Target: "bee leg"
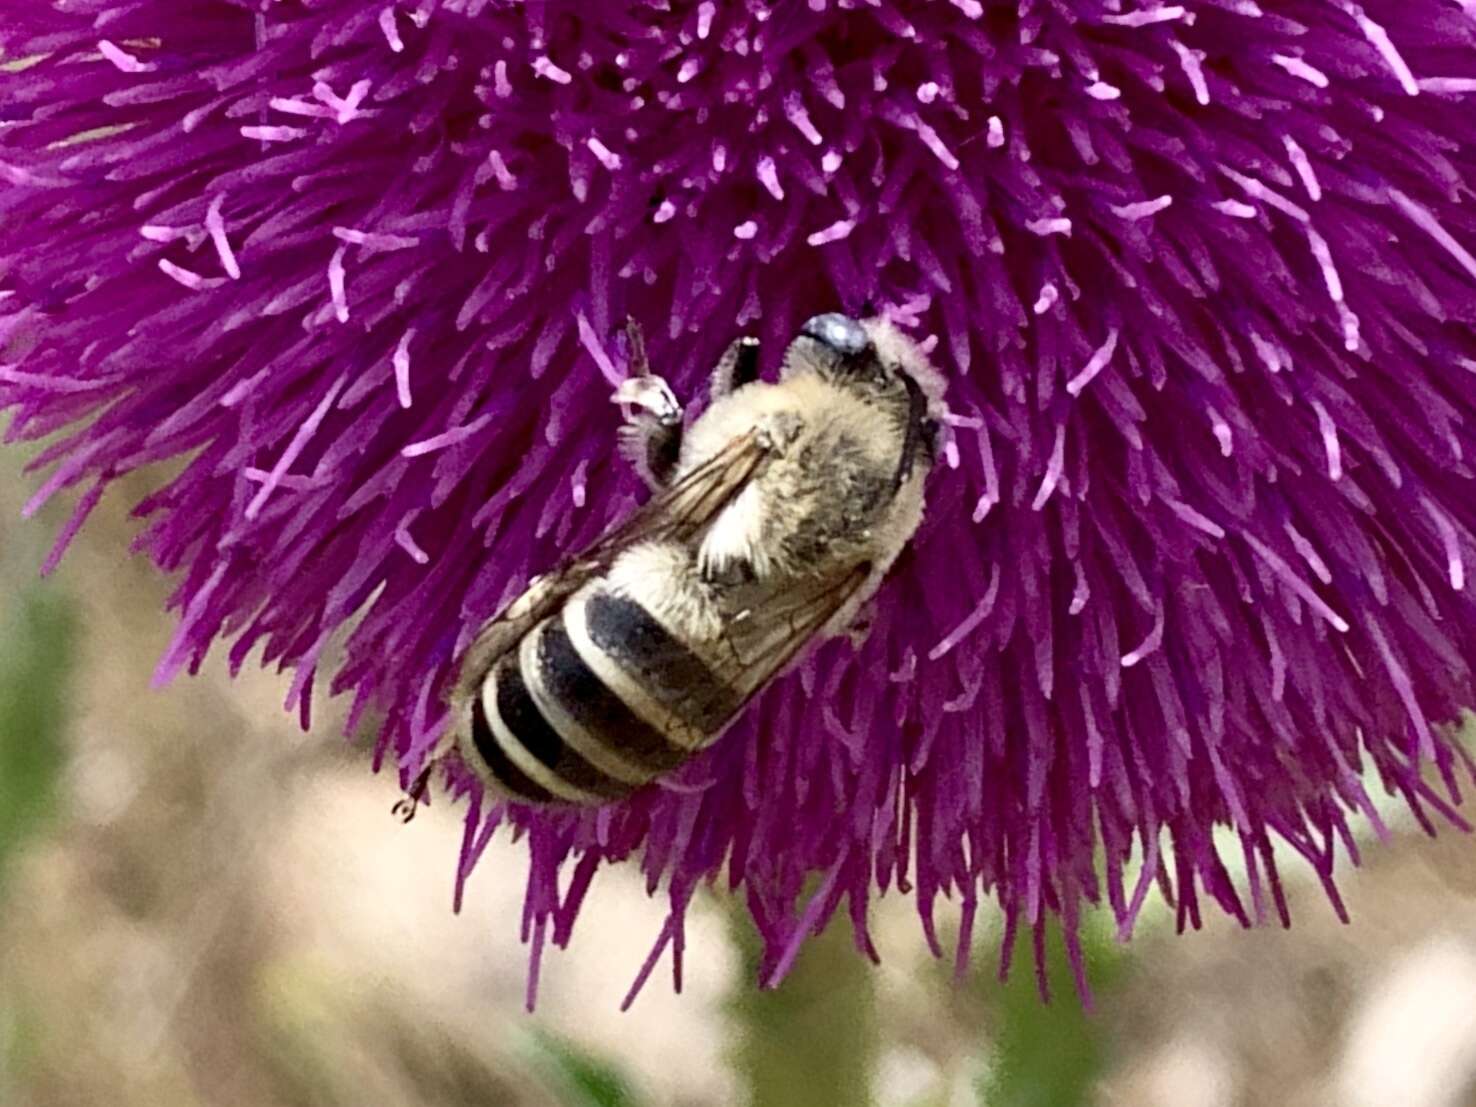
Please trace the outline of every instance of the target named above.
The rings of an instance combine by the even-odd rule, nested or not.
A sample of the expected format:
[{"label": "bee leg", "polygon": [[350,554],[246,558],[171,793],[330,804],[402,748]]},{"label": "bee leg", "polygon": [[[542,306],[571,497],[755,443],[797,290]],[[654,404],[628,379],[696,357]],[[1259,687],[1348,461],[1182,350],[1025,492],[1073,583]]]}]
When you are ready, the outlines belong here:
[{"label": "bee leg", "polygon": [[430,778],[436,762],[427,764],[409,788],[405,797],[396,802],[391,813],[399,818],[406,825],[413,820],[420,804],[428,789]]},{"label": "bee leg", "polygon": [[903,372],[900,376],[908,394],[909,406],[906,430],[898,466],[893,481],[893,495],[897,493],[912,475],[916,456],[919,450],[929,448],[930,442],[927,413],[928,407],[927,399],[920,386],[909,374]]},{"label": "bee leg", "polygon": [[871,634],[877,614],[877,603],[874,597],[865,602],[843,632],[850,643],[853,651],[859,652]]},{"label": "bee leg", "polygon": [[647,485],[655,491],[668,486],[677,469],[682,437],[682,424],[667,427],[652,419],[638,418],[623,426],[618,433],[620,454],[630,462]]},{"label": "bee leg", "polygon": [[626,377],[610,400],[621,405],[626,423],[617,431],[620,452],[635,468],[650,487],[660,489],[667,485],[676,471],[683,435],[683,409],[663,378],[647,373],[643,375]]},{"label": "bee leg", "polygon": [[710,379],[709,390],[710,399],[714,401],[721,399],[738,388],[759,379],[759,340],[746,335],[730,345],[714,369]]}]

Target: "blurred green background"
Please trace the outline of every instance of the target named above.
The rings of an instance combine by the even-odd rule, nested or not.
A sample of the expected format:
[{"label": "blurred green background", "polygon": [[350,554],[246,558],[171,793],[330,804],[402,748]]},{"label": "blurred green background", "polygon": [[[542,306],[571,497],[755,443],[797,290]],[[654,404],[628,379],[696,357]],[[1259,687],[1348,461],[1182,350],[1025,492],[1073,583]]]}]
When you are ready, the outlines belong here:
[{"label": "blurred green background", "polygon": [[403,828],[389,813],[398,790],[341,741],[331,704],[306,737],[280,709],[287,682],[255,671],[230,683],[216,658],[201,676],[152,692],[148,677],[170,634],[162,582],[141,559],[119,560],[131,532],[118,497],[105,504],[53,579],[35,577],[58,518],[18,522],[21,478],[11,470],[1,484],[0,601],[0,1104],[22,1107],[469,1105],[576,1107],[986,1107],[1320,1105],[1458,1107],[1476,1100],[1476,842],[1452,833],[1433,843],[1404,828],[1344,885],[1355,925],[1340,926],[1316,886],[1298,873],[1290,888],[1297,927],[1245,932],[1218,918],[1193,937],[1175,938],[1167,912],[1155,907],[1126,948],[1104,918],[1089,918],[1083,935],[1096,1006],[1087,1014],[1075,999],[1058,934],[1047,944],[1054,1002],[1041,1005],[1024,940],[1008,985],[995,980],[999,933],[984,925],[967,980],[927,955],[908,901],[886,900],[874,919],[884,964],[874,969],[856,957],[844,922],[810,945],[783,988],[762,994],[752,988],[758,952],[743,912],[712,897],[696,906],[689,931],[687,994],[676,998],[659,970],[629,1014],[617,1007],[663,919],[630,873],[612,872],[597,880],[569,953],[548,955],[537,1015],[522,1014],[525,955],[517,937],[525,865],[517,847],[494,847],[470,885],[464,914],[449,913],[460,821],[440,803]]}]

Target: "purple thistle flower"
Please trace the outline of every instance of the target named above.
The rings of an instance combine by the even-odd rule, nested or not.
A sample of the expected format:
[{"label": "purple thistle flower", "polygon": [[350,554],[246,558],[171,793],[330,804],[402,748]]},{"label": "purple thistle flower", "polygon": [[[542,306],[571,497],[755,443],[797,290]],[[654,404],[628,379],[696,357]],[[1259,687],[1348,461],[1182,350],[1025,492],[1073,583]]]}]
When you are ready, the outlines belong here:
[{"label": "purple thistle flower", "polygon": [[[804,938],[845,903],[864,951],[869,898],[894,887],[913,891],[930,944],[940,895],[962,904],[961,957],[982,900],[996,899],[1011,933],[1105,900],[1127,932],[1154,882],[1196,927],[1205,898],[1245,923],[1284,910],[1274,843],[1307,858],[1327,886],[1351,814],[1377,819],[1362,779],[1455,822],[1461,752],[1436,726],[1473,701],[1476,613],[1465,576],[1476,555],[1476,87],[1476,4],[1446,0],[1184,0],[1176,5],[895,0],[640,2],[78,0],[0,3],[0,148],[0,396],[15,438],[51,437],[35,504],[72,487],[81,497],[49,566],[112,480],[157,460],[186,459],[182,471],[141,504],[138,546],[179,579],[180,626],[159,678],[197,667],[214,641],[292,669],[304,725],[323,649],[358,614],[330,690],[385,713],[378,751],[413,776],[439,736],[442,690],[460,646],[523,583],[634,504],[637,483],[614,459],[606,348],[627,313],[645,324],[653,363],[688,397],[737,333],[759,334],[771,359],[809,314],[883,307],[936,337],[957,421],[921,533],[890,583],[861,656],[832,643],[772,689],[723,742],[671,780],[590,815],[538,813],[483,803],[470,778],[463,879],[500,822],[525,836],[533,859],[523,929],[535,949],[568,942],[584,892],[600,867],[634,857],[672,912],[640,980],[669,946],[680,980],[684,908],[704,881],[741,888],[769,948],[764,980],[782,977]],[[1211,832],[1233,829],[1249,875],[1236,886]],[[1421,772],[1433,762],[1450,801]]]}]

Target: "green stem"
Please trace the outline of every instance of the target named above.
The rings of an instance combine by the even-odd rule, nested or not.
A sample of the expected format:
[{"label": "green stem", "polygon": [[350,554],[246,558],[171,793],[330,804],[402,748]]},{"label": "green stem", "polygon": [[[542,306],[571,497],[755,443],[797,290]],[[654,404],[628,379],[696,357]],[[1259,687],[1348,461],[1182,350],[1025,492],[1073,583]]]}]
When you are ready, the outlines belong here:
[{"label": "green stem", "polygon": [[1112,1025],[1114,990],[1129,967],[1128,957],[1112,936],[1110,922],[1101,911],[1088,914],[1079,931],[1088,982],[1095,1000],[1095,1013],[1087,1013],[1074,989],[1070,965],[1059,924],[1049,924],[1045,958],[1053,998],[1042,1004],[1038,991],[1028,933],[1023,935],[1015,951],[1014,968],[1007,984],[1001,987],[992,977],[999,946],[978,960],[975,991],[985,1002],[993,1032],[989,1071],[978,1088],[983,1107],[1073,1107],[1091,1100],[1091,1091],[1108,1065],[1108,1032]]},{"label": "green stem", "polygon": [[822,935],[808,940],[784,983],[772,991],[758,991],[755,987],[762,947],[747,913],[736,900],[729,911],[731,929],[744,962],[729,1008],[734,1025],[733,1061],[751,1107],[861,1107],[872,1102],[870,1091],[878,1038],[873,968],[854,948],[849,921],[839,916]]}]

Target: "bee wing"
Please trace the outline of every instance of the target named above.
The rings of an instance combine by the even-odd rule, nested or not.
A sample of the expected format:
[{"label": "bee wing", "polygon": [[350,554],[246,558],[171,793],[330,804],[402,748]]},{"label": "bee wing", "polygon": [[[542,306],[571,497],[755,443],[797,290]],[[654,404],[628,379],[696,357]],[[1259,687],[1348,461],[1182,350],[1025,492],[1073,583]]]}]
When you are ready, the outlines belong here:
[{"label": "bee wing", "polygon": [[591,579],[605,571],[621,551],[638,542],[653,540],[690,541],[741,491],[767,454],[767,447],[755,432],[734,437],[723,449],[660,492],[585,549],[531,583],[528,588],[481,628],[461,662],[458,692],[462,698],[476,693],[482,678],[498,658],[516,646],[529,630],[556,612],[569,597]]},{"label": "bee wing", "polygon": [[767,590],[750,605],[742,607],[734,613],[722,635],[727,660],[719,669],[744,703],[799,656],[804,647],[856,595],[870,575],[870,564],[861,564],[845,574],[816,577],[786,584],[782,589]]},{"label": "bee wing", "polygon": [[591,550],[591,555],[597,551],[610,561],[621,550],[637,542],[651,540],[691,541],[746,485],[768,453],[768,448],[756,432],[751,431],[733,439],[722,449],[658,494],[600,539]]}]

